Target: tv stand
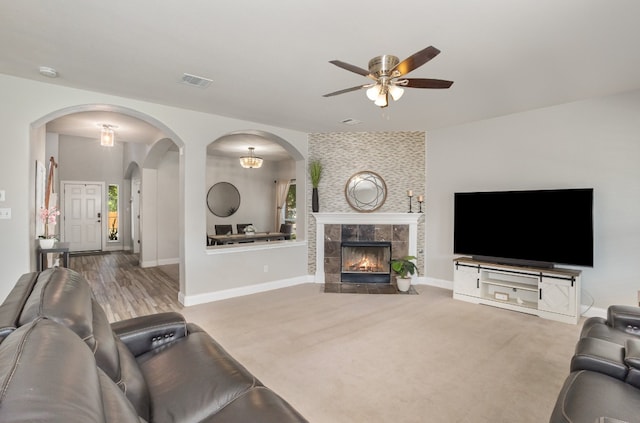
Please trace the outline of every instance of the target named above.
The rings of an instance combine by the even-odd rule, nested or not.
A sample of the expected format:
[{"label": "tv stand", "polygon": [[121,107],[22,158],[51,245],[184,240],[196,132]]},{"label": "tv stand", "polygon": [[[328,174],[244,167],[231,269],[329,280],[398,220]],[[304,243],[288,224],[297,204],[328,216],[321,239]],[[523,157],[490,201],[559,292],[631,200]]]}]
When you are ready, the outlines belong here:
[{"label": "tv stand", "polygon": [[552,269],[492,263],[464,257],[454,259],[454,291],[452,296],[456,299],[481,304],[489,305],[535,315],[544,318],[568,323],[577,324],[580,316],[580,283],[581,271],[557,268]]}]

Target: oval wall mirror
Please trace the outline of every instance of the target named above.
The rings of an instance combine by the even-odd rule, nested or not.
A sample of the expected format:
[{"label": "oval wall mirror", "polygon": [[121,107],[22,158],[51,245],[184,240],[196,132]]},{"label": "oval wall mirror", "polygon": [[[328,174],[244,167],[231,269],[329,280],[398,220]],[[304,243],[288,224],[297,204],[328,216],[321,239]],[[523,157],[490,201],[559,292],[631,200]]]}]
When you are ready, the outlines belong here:
[{"label": "oval wall mirror", "polygon": [[218,182],[210,188],[207,194],[207,205],[210,211],[215,215],[219,217],[227,217],[233,215],[238,210],[240,203],[240,195],[238,189],[233,184],[226,182]]},{"label": "oval wall mirror", "polygon": [[364,171],[354,174],[347,182],[345,188],[345,196],[348,203],[353,209],[362,212],[371,212],[376,210],[382,206],[386,200],[387,190],[385,182],[381,176],[371,171]]}]

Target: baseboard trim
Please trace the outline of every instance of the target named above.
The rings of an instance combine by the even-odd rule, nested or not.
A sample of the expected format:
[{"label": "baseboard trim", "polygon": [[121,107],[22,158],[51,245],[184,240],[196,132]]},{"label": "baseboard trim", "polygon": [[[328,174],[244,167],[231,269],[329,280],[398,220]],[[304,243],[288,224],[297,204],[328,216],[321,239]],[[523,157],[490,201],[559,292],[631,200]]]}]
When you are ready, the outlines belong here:
[{"label": "baseboard trim", "polygon": [[601,317],[606,319],[607,317],[607,309],[605,309],[583,305],[581,305],[581,316],[584,317]]},{"label": "baseboard trim", "polygon": [[427,277],[420,277],[415,279],[414,283],[420,285],[425,285],[432,286],[449,290],[453,291],[453,282],[447,280],[435,278]]},{"label": "baseboard trim", "polygon": [[157,265],[159,266],[164,265],[168,265],[179,264],[180,261],[179,258],[171,258],[167,259],[158,259],[157,261]]},{"label": "baseboard trim", "polygon": [[184,306],[189,306],[217,301],[258,293],[279,289],[302,284],[314,282],[312,274],[288,279],[274,281],[224,290],[193,295],[189,295],[185,296],[183,292],[179,292],[178,299]]}]

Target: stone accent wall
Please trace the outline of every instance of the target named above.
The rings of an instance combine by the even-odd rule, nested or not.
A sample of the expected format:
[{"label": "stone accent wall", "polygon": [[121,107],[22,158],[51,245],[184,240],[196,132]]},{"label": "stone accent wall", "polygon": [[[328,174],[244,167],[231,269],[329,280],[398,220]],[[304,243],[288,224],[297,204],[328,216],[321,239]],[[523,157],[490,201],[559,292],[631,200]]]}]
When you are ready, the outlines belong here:
[{"label": "stone accent wall", "polygon": [[[426,194],[426,150],[425,133],[420,131],[412,132],[357,132],[309,134],[309,161],[320,160],[323,166],[323,172],[319,186],[320,212],[345,212],[360,213],[351,208],[345,198],[344,191],[347,180],[355,173],[366,170],[375,172],[383,178],[387,187],[387,198],[384,205],[373,213],[408,212],[409,204],[406,190],[412,190],[415,196],[413,200],[413,212],[418,211],[417,196]],[[308,205],[308,246],[309,274],[316,274],[316,227],[311,208],[311,185],[309,180]],[[418,226],[418,264],[420,274],[424,274],[425,223],[422,218]]]}]

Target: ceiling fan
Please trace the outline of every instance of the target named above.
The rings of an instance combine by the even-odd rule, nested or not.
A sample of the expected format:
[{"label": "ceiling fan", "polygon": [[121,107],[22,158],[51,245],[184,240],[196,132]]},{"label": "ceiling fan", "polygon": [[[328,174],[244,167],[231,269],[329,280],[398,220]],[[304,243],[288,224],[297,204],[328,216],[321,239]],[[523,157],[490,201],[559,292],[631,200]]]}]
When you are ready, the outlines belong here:
[{"label": "ceiling fan", "polygon": [[447,89],[452,85],[453,81],[419,78],[401,78],[406,74],[425,64],[439,54],[440,50],[432,46],[417,52],[400,62],[397,56],[389,55],[383,55],[371,59],[368,64],[368,70],[337,60],[329,62],[344,69],[372,79],[373,83],[356,86],[323,95],[323,97],[329,97],[361,89],[367,88],[367,97],[381,108],[387,107],[389,94],[396,102],[404,92],[403,87],[416,88]]}]

